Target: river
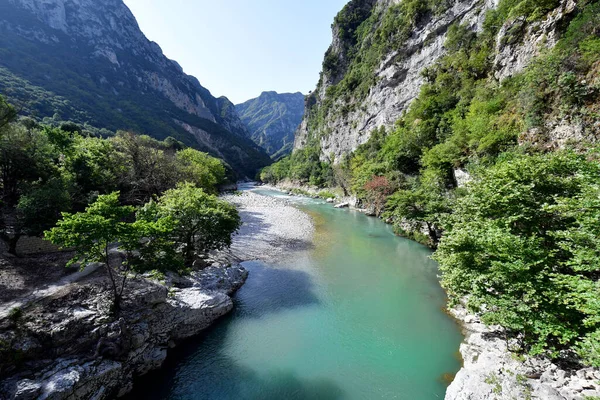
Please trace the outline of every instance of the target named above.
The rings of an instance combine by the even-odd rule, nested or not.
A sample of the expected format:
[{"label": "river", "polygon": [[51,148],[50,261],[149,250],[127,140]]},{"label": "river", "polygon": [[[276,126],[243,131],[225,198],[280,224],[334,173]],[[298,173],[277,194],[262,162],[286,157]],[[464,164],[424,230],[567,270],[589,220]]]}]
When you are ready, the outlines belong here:
[{"label": "river", "polygon": [[[289,260],[269,265],[259,262],[243,263],[250,272],[248,281],[236,295],[234,311],[202,335],[172,350],[164,368],[139,380],[132,395],[135,399],[323,399],[397,399],[416,400],[443,399],[448,379],[460,368],[457,352],[462,338],[458,325],[443,312],[445,296],[437,280],[437,264],[429,259],[430,251],[417,243],[394,236],[390,227],[381,221],[353,211],[336,209],[320,201],[296,199],[298,207],[313,217],[316,227],[313,246]],[[279,192],[257,189],[256,193],[269,196],[283,196]]]}]

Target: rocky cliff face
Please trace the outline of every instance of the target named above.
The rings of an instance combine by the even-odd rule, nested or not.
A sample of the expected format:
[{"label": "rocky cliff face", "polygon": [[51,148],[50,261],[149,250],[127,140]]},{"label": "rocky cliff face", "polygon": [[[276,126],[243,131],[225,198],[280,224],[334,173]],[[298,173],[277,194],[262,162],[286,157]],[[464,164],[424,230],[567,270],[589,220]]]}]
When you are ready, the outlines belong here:
[{"label": "rocky cliff face", "polygon": [[263,92],[258,98],[252,99],[235,106],[242,120],[247,126],[253,141],[267,150],[268,153],[276,158],[291,152],[294,140],[294,134],[301,122],[304,112],[304,95],[300,93],[289,93]]},{"label": "rocky cliff face", "polygon": [[230,296],[245,282],[247,271],[238,266],[222,268],[214,266],[186,277],[172,277],[169,286],[143,279],[136,279],[128,284],[127,296],[119,319],[115,320],[109,315],[110,295],[104,280],[92,279],[64,289],[58,294],[26,308],[21,317],[0,319],[0,399],[107,399],[119,397],[131,390],[134,378],[161,366],[167,355],[167,350],[181,340],[197,334],[234,307]]},{"label": "rocky cliff face", "polygon": [[[326,54],[321,79],[316,89],[307,99],[305,116],[295,138],[294,148],[299,149],[311,145],[320,145],[322,159],[340,160],[342,155],[352,152],[368,140],[374,130],[380,127],[390,128],[399,119],[419,93],[425,79],[422,74],[425,69],[433,66],[447,52],[444,46],[449,28],[452,24],[460,24],[473,31],[481,32],[487,11],[498,7],[498,0],[460,0],[453,2],[439,2],[436,10],[427,10],[417,17],[409,32],[378,55],[373,70],[361,75],[355,65],[362,62],[362,68],[368,68],[370,64],[358,58],[371,54],[364,50],[373,45],[385,29],[387,15],[393,14],[401,1],[395,0],[353,0],[340,12],[333,26],[333,42]],[[556,44],[560,30],[569,19],[576,5],[574,1],[562,0],[558,8],[545,20],[530,23],[524,18],[508,21],[498,35],[494,66],[496,79],[502,80],[522,71],[535,56]],[[367,21],[352,34],[350,22],[354,21],[355,26]],[[356,82],[351,82],[354,74],[361,78]],[[368,32],[360,32],[366,24]],[[356,90],[362,86],[363,91]],[[345,91],[341,96],[340,89]]]},{"label": "rocky cliff face", "polygon": [[[122,0],[5,0],[0,5],[0,91],[10,99],[24,105],[24,111],[40,119],[58,113],[61,118],[112,130],[131,130],[160,138],[171,136],[223,158],[240,172],[249,174],[269,162],[267,155],[247,138],[247,131],[231,103],[225,98],[217,99],[193,77],[185,74],[176,62],[165,57],[159,45],[146,39],[132,14]],[[198,132],[203,132],[203,140],[198,139]]]}]

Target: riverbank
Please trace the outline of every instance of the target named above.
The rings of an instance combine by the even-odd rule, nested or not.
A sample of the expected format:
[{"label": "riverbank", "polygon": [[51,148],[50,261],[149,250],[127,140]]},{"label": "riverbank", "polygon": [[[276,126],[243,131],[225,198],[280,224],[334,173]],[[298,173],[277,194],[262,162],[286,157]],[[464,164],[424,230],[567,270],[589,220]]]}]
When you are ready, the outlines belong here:
[{"label": "riverbank", "polygon": [[[52,286],[45,296],[24,296],[22,300],[10,299],[0,305],[12,308],[16,300],[20,307],[15,311],[2,313],[0,320],[0,398],[21,399],[107,399],[121,396],[131,390],[134,378],[160,367],[166,358],[168,350],[184,339],[200,333],[234,308],[232,296],[245,282],[249,273],[238,263],[247,260],[269,260],[287,255],[311,245],[313,229],[310,217],[282,201],[250,193],[245,193],[239,196],[229,195],[224,197],[238,206],[244,226],[234,237],[231,249],[211,255],[213,265],[184,277],[172,275],[157,279],[146,275],[129,281],[120,318],[115,321],[109,314],[110,299],[107,280],[102,267],[79,279],[63,279]],[[60,265],[48,265],[48,268],[65,268]]]},{"label": "riverbank", "polygon": [[[236,305],[232,314],[205,334],[174,352],[168,366],[140,381],[140,390],[134,390],[133,396],[149,400],[206,398],[211,399],[343,399],[347,400],[409,398],[413,400],[443,399],[447,386],[442,378],[458,371],[461,363],[454,356],[463,338],[455,321],[442,312],[445,297],[437,282],[435,263],[428,258],[430,252],[423,246],[394,236],[389,226],[380,221],[357,212],[336,209],[322,201],[291,197],[259,186],[252,193],[278,199],[280,205],[289,204],[309,214],[316,225],[311,247],[272,261],[243,263],[251,277],[236,295]],[[277,224],[291,224],[285,218]]]},{"label": "riverbank", "polygon": [[[600,370],[596,368],[579,368],[552,362],[548,359],[518,356],[509,350],[499,328],[485,326],[477,316],[467,313],[464,308],[457,308],[450,311],[461,326],[465,338],[459,349],[464,363],[448,388],[445,400],[520,399],[577,400],[594,399],[600,397]],[[294,193],[294,189],[307,196],[313,197],[317,194],[317,190],[297,185],[277,186],[276,189]],[[352,202],[351,207],[364,212],[357,207]],[[347,201],[338,198],[337,202]]]},{"label": "riverbank", "polygon": [[503,339],[499,327],[489,327],[482,323],[478,317],[469,313],[461,306],[451,310],[452,315],[462,324],[465,338],[459,349],[465,363],[447,390],[445,400],[508,399],[575,400],[597,399],[600,395],[600,370],[596,368],[574,368],[554,363],[547,359],[525,356],[519,356],[509,351],[507,342]]},{"label": "riverbank", "polygon": [[107,399],[123,395],[131,389],[134,377],[160,367],[167,356],[167,350],[182,340],[197,334],[233,308],[231,296],[246,280],[247,272],[238,265],[224,267],[213,266],[184,277],[168,277],[166,281],[153,280],[148,277],[138,277],[128,282],[119,318],[115,320],[110,314],[111,294],[103,269],[99,269],[83,280],[66,285],[47,297],[23,306],[0,321],[0,340],[2,357],[0,363],[0,398],[15,399],[43,398],[48,399]]}]

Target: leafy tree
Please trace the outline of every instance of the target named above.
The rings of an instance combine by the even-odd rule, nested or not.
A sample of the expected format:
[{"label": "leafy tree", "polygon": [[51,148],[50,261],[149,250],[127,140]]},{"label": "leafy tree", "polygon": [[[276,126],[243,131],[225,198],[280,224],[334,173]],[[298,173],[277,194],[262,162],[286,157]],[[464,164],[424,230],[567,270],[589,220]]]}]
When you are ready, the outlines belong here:
[{"label": "leafy tree", "polygon": [[46,136],[50,144],[54,146],[57,150],[63,154],[68,154],[72,152],[75,141],[79,134],[76,132],[69,131],[65,131],[60,128],[48,126],[42,126],[41,129],[44,136]]},{"label": "leafy tree", "polygon": [[87,204],[90,195],[110,193],[118,189],[118,184],[121,177],[128,175],[125,156],[117,150],[112,141],[93,137],[76,137],[73,143],[72,148],[64,162],[65,169],[71,176],[74,185],[72,197],[76,207]]},{"label": "leafy tree", "polygon": [[376,216],[380,216],[384,209],[388,197],[392,194],[395,188],[386,176],[373,176],[371,180],[364,185],[364,189],[366,193],[366,198],[368,206],[373,208]]},{"label": "leafy tree", "polygon": [[62,218],[55,227],[45,233],[46,238],[53,243],[65,248],[72,248],[76,253],[66,266],[72,265],[79,262],[82,267],[91,262],[100,262],[104,264],[112,287],[114,312],[119,311],[127,277],[127,265],[111,265],[110,248],[111,244],[123,241],[127,244],[131,244],[131,238],[135,233],[132,224],[126,221],[133,213],[135,209],[131,206],[121,206],[119,202],[119,193],[115,192],[107,195],[100,195],[95,202],[86,208],[84,212],[74,214],[64,213]]},{"label": "leafy tree", "polygon": [[[174,251],[174,243],[165,238],[174,226],[169,220],[150,221],[140,218],[133,222],[128,222],[136,209],[132,206],[120,206],[118,191],[110,194],[100,196],[82,212],[72,214],[63,212],[63,217],[56,226],[45,233],[47,239],[64,248],[74,249],[75,255],[66,265],[79,263],[82,267],[91,262],[100,262],[104,264],[111,286],[113,298],[113,311],[118,314],[120,308],[129,272],[142,272],[153,268],[168,269],[177,269],[181,265]],[[111,246],[116,244],[127,253],[127,260],[115,262],[110,255]]]},{"label": "leafy tree", "polygon": [[[397,230],[401,230],[400,225],[405,224],[410,224],[413,231],[420,231],[422,226],[426,226],[429,238],[429,244],[435,246],[438,242],[440,238],[440,222],[443,217],[452,211],[452,207],[450,195],[446,193],[445,188],[440,179],[439,175],[435,174],[430,170],[427,174],[418,181],[414,182],[411,186],[403,188],[390,196],[387,205],[388,211],[383,215],[393,220]],[[401,232],[410,235],[410,232]]]},{"label": "leafy tree", "polygon": [[62,123],[60,126],[60,130],[64,132],[67,132],[73,134],[77,134],[82,135],[83,131],[82,127],[75,123],[70,121],[69,121]]},{"label": "leafy tree", "polygon": [[127,203],[140,205],[145,203],[153,197],[158,196],[166,190],[173,187],[177,180],[177,171],[173,157],[169,155],[162,149],[159,142],[147,137],[141,136],[126,132],[119,132],[114,140],[115,147],[124,156],[125,173],[121,174],[119,184],[124,199]]},{"label": "leafy tree", "polygon": [[4,206],[15,206],[18,202],[23,183],[49,178],[56,170],[54,161],[57,155],[45,135],[36,130],[28,130],[16,123],[8,127],[0,139],[0,145],[1,193]]},{"label": "leafy tree", "polygon": [[[51,178],[61,174],[56,163],[58,155],[46,136],[37,130],[29,130],[19,124],[10,124],[4,128],[4,132],[0,139],[0,238],[7,243],[9,253],[15,254],[18,241],[25,232],[26,228],[24,224],[22,211],[30,212],[31,216],[35,218],[35,212],[29,208],[21,209],[17,208],[21,200],[21,196],[29,190],[38,189]],[[48,208],[58,204],[52,202]]]},{"label": "leafy tree", "polygon": [[350,169],[349,156],[344,156],[340,163],[336,164],[332,163],[332,168],[333,180],[334,184],[342,189],[344,196],[351,196],[351,187],[352,175]]},{"label": "leafy tree", "polygon": [[137,211],[136,216],[136,220],[133,224],[133,234],[126,239],[126,249],[134,249],[128,253],[128,264],[133,271],[140,272],[154,270],[164,272],[168,271],[185,272],[185,268],[182,255],[178,251],[176,242],[173,239],[173,233],[177,223],[170,216],[154,219],[147,219],[143,209]]},{"label": "leafy tree", "polygon": [[6,101],[0,94],[0,131],[17,117],[17,112],[13,106],[6,102]]},{"label": "leafy tree", "polygon": [[186,265],[191,266],[195,255],[213,250],[220,249],[231,245],[231,235],[238,230],[242,223],[235,207],[226,202],[206,193],[201,189],[190,183],[185,183],[165,192],[156,202],[151,202],[145,206],[140,214],[145,221],[159,221],[165,218],[171,219],[173,226],[173,231],[171,237],[177,248],[181,250]]},{"label": "leafy tree", "polygon": [[451,300],[456,303],[467,295],[469,308],[482,314],[482,320],[488,324],[498,324],[506,328],[508,333],[520,340],[524,348],[535,354],[545,353],[555,357],[561,349],[572,347],[586,337],[580,348],[581,355],[591,364],[598,365],[597,352],[592,351],[597,342],[600,325],[600,297],[598,288],[600,245],[600,190],[597,185],[600,178],[600,165],[595,156],[585,156],[565,151],[546,155],[527,155],[507,154],[493,167],[482,171],[474,182],[469,185],[466,194],[457,201],[455,212],[445,223],[446,232],[435,255],[440,264],[443,286],[447,289]]},{"label": "leafy tree", "polygon": [[21,231],[28,236],[37,236],[41,234],[46,230],[54,226],[61,216],[61,212],[67,211],[71,209],[71,203],[70,182],[62,176],[51,177],[47,182],[36,182],[32,183],[21,197],[16,208],[17,215],[20,220]]},{"label": "leafy tree", "polygon": [[179,181],[193,183],[207,192],[215,194],[217,185],[221,184],[225,179],[225,167],[221,161],[205,153],[189,148],[177,152],[175,157],[180,174]]}]

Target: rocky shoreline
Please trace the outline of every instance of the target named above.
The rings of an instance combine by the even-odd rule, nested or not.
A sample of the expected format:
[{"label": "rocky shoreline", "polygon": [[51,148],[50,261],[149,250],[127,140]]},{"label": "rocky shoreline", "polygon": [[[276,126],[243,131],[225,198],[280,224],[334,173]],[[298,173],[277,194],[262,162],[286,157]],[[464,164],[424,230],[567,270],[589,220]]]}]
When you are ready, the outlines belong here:
[{"label": "rocky shoreline", "polygon": [[[223,197],[238,207],[244,224],[228,252],[213,255],[214,265],[185,277],[170,275],[160,281],[148,277],[132,279],[121,317],[116,322],[108,317],[109,299],[101,270],[23,309],[22,315],[0,318],[0,377],[0,398],[15,399],[107,399],[123,395],[131,390],[134,378],[161,366],[168,354],[168,350],[182,340],[199,333],[233,308],[232,294],[242,286],[249,274],[238,263],[244,260],[272,261],[287,257],[311,245],[314,227],[310,216],[293,207],[285,200],[245,192]],[[568,369],[547,360],[528,357],[520,358],[510,352],[497,327],[487,327],[475,316],[459,306],[450,312],[462,325],[466,337],[459,350],[465,363],[447,390],[445,400],[508,399],[583,400],[600,396],[600,371],[594,368]]]},{"label": "rocky shoreline", "polygon": [[572,400],[597,399],[600,395],[600,370],[596,368],[568,368],[554,363],[547,359],[516,355],[509,351],[507,342],[502,338],[500,327],[489,327],[482,323],[478,317],[469,313],[464,307],[460,306],[451,310],[451,314],[461,323],[465,337],[460,347],[460,352],[463,359],[463,366],[447,390],[445,400],[509,399]]},{"label": "rocky shoreline", "polygon": [[246,281],[248,273],[239,263],[244,260],[267,260],[277,258],[311,244],[313,227],[310,217],[282,201],[246,192],[241,195],[229,195],[224,197],[238,206],[244,225],[235,237],[230,250],[212,255],[213,265],[184,277],[170,274],[160,280],[147,276],[130,280],[119,319],[110,318],[110,298],[106,279],[101,268],[80,281],[72,282],[52,292],[50,296],[25,305],[16,313],[6,313],[0,322],[0,398],[25,400],[34,399],[107,399],[122,396],[132,389],[134,378],[161,367],[169,350],[183,339],[196,335],[234,308],[232,296]]},{"label": "rocky shoreline", "polygon": [[167,350],[181,340],[197,334],[233,308],[231,296],[246,281],[247,271],[236,265],[226,267],[214,266],[195,272],[183,278],[171,279],[162,282],[144,278],[137,278],[129,281],[127,294],[118,320],[111,319],[109,310],[111,301],[107,283],[103,276],[96,274],[90,279],[67,286],[54,295],[22,308],[19,316],[4,318],[0,323],[0,342],[3,348],[0,370],[3,377],[0,392],[6,399],[102,399],[123,395],[131,389],[134,378],[160,366],[167,356]]}]

